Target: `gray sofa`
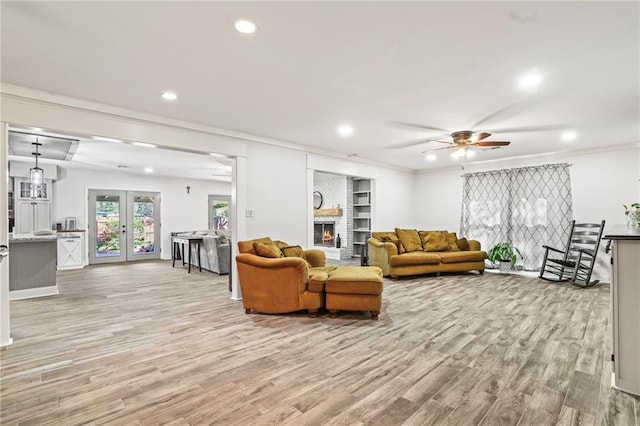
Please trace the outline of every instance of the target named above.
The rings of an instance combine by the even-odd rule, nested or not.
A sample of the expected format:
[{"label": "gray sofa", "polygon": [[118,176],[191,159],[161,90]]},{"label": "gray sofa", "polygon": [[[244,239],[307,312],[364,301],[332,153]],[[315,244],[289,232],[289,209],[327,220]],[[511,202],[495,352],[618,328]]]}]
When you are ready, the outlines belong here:
[{"label": "gray sofa", "polygon": [[[172,233],[172,236],[201,236],[203,239],[201,246],[200,258],[202,263],[201,268],[221,275],[228,274],[230,269],[231,251],[230,231],[224,230],[205,230],[199,231],[178,232]],[[198,267],[198,260],[197,256],[194,252],[190,263],[194,266]]]}]

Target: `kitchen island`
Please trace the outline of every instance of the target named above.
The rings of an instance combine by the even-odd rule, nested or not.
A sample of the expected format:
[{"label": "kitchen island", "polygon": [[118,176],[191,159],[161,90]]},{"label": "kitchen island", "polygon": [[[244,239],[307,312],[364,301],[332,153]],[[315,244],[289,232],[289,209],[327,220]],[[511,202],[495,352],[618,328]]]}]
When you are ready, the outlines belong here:
[{"label": "kitchen island", "polygon": [[609,231],[603,238],[610,240],[611,254],[612,283],[611,288],[612,320],[612,354],[611,358],[613,362],[612,385],[616,388],[629,393],[640,396],[640,312],[638,308],[640,304],[640,229],[618,226]]},{"label": "kitchen island", "polygon": [[56,269],[57,239],[56,235],[10,234],[9,241],[10,254],[9,259],[9,296],[10,300],[38,297],[58,294],[56,279]]}]

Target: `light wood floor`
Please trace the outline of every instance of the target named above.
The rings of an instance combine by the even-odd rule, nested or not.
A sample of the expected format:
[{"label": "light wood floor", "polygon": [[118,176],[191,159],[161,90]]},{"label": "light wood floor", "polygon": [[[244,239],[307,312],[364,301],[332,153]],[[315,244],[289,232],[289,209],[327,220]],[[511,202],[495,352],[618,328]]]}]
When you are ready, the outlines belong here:
[{"label": "light wood floor", "polygon": [[260,425],[264,424],[497,425],[592,424],[639,425],[640,399],[610,388],[609,285],[585,289],[510,275],[455,275],[386,281],[380,321],[370,321],[368,313],[346,313],[333,320],[326,313],[313,320],[303,313],[287,315],[245,315],[241,303],[229,299],[226,276],[172,268],[169,261],[96,266],[79,271],[58,272],[61,295],[10,303],[14,344],[1,352],[1,424],[161,424],[186,425],[219,424]]}]

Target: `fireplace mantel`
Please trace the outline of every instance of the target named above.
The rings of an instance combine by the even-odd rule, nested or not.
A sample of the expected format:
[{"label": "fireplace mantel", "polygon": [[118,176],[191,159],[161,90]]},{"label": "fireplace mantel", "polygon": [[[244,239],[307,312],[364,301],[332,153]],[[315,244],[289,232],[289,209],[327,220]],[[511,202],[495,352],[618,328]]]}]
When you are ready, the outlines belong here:
[{"label": "fireplace mantel", "polygon": [[324,216],[342,216],[343,214],[343,209],[339,208],[333,208],[329,209],[318,209],[314,210],[314,215],[315,217]]}]

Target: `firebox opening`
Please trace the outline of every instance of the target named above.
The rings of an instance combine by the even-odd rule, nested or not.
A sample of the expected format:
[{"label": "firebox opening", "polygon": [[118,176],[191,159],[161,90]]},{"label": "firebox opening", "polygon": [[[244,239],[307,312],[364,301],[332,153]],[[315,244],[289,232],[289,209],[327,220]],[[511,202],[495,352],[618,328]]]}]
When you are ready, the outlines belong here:
[{"label": "firebox opening", "polygon": [[335,246],[335,222],[314,222],[314,245],[321,246]]}]

